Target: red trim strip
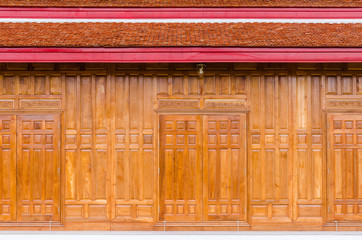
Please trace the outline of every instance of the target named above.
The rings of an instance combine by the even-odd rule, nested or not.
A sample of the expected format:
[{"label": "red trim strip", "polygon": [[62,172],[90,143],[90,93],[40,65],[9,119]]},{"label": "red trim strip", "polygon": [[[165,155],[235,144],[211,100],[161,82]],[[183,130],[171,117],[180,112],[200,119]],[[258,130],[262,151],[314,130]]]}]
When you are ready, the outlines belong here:
[{"label": "red trim strip", "polygon": [[229,19],[238,18],[253,19],[251,18],[268,19],[351,19],[362,18],[362,8],[12,8],[0,7],[0,18],[58,18],[71,19],[75,18],[82,19],[165,19],[169,18],[178,19],[199,19],[210,18],[208,19],[224,18]]},{"label": "red trim strip", "polygon": [[135,62],[133,63],[177,62],[362,62],[362,48],[294,48],[0,48],[0,62],[89,62],[128,63]]}]

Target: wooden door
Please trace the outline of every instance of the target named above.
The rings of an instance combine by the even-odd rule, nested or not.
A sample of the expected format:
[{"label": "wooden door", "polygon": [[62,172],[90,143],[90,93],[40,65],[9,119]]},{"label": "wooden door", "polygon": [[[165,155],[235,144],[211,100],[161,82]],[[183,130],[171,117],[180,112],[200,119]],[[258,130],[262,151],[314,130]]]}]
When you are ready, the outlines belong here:
[{"label": "wooden door", "polygon": [[201,206],[202,190],[202,168],[201,163],[202,153],[201,132],[201,116],[160,116],[160,180],[160,185],[159,189],[160,193],[160,220],[167,221],[196,221],[201,220],[202,212]]},{"label": "wooden door", "polygon": [[59,221],[59,191],[60,187],[59,181],[60,177],[59,150],[59,132],[60,128],[59,115],[34,115],[30,116],[18,116],[17,119],[17,221],[24,221],[28,222],[41,221]]},{"label": "wooden door", "polygon": [[332,114],[328,116],[328,169],[328,215],[330,221],[362,221],[362,114]]},{"label": "wooden door", "polygon": [[4,116],[0,115],[0,221],[10,221],[16,219],[16,125],[15,116]]},{"label": "wooden door", "polygon": [[245,130],[245,115],[239,116],[204,116],[203,123],[203,178],[204,220],[246,220],[246,152],[245,141],[246,137]]}]

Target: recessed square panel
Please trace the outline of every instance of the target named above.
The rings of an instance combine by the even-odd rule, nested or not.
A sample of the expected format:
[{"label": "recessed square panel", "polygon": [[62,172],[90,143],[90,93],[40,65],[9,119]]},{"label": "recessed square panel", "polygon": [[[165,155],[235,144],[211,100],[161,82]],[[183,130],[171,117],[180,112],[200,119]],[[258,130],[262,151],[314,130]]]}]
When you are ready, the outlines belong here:
[{"label": "recessed square panel", "polygon": [[341,129],[342,127],[342,121],[340,120],[334,120],[333,123],[333,128],[336,129]]},{"label": "recessed square panel", "polygon": [[125,135],[121,134],[117,134],[116,137],[116,144],[124,144],[125,142]]},{"label": "recessed square panel", "polygon": [[239,130],[240,128],[240,126],[239,121],[231,121],[231,129],[235,130]]},{"label": "recessed square panel", "polygon": [[131,205],[116,205],[116,216],[119,217],[131,217]]},{"label": "recessed square panel", "polygon": [[356,128],[358,129],[362,129],[362,121],[356,121]]},{"label": "recessed square panel", "polygon": [[214,121],[208,121],[208,130],[216,130],[216,122]]},{"label": "recessed square panel", "polygon": [[340,134],[334,134],[334,144],[342,144],[342,135]]},{"label": "recessed square panel", "polygon": [[54,121],[46,121],[45,124],[45,128],[46,130],[50,130],[54,129]]},{"label": "recessed square panel", "polygon": [[152,207],[151,205],[147,206],[149,205],[138,205],[137,208],[137,217],[146,218],[148,218],[152,217]]},{"label": "recessed square panel", "polygon": [[41,210],[41,205],[34,205],[33,208],[33,213],[36,215],[40,215],[42,213]]},{"label": "recessed square panel", "polygon": [[66,138],[66,144],[68,145],[72,145],[76,144],[76,135],[66,135],[65,140]]},{"label": "recessed square panel", "polygon": [[217,209],[216,205],[209,205],[208,208],[208,213],[211,214],[216,214],[217,210]]},{"label": "recessed square panel", "polygon": [[165,136],[166,140],[166,145],[173,145],[174,143],[174,136],[172,135],[167,135]]},{"label": "recessed square panel", "polygon": [[221,214],[222,214],[226,215],[228,212],[228,205],[222,205],[221,204],[220,209]]},{"label": "recessed square panel", "polygon": [[194,205],[188,205],[188,213],[191,214],[196,214],[196,206]]},{"label": "recessed square panel", "polygon": [[52,215],[53,213],[53,206],[51,205],[45,205],[45,214],[48,215]]},{"label": "recessed square panel", "polygon": [[10,128],[10,121],[6,120],[3,120],[2,123],[2,130],[9,130]]},{"label": "recessed square panel", "polygon": [[219,125],[220,130],[227,130],[228,128],[228,121],[221,121],[220,120]]},{"label": "recessed square panel", "polygon": [[260,144],[260,135],[252,135],[251,138],[251,143],[254,144]]},{"label": "recessed square panel", "polygon": [[2,137],[2,144],[10,144],[10,135],[5,135],[5,133]]},{"label": "recessed square panel", "polygon": [[177,205],[177,214],[184,214],[184,205]]},{"label": "recessed square panel", "polygon": [[322,142],[322,136],[320,135],[312,135],[312,143],[315,144],[321,144]]},{"label": "recessed square panel", "polygon": [[171,205],[165,205],[165,213],[168,214],[172,214],[173,212],[173,206]]},{"label": "recessed square panel", "polygon": [[146,135],[146,133],[143,137],[143,143],[146,144],[152,144],[153,142],[153,135]]},{"label": "recessed square panel", "polygon": [[81,135],[81,144],[91,144],[92,142],[92,136],[90,135]]},{"label": "recessed square panel", "polygon": [[106,144],[107,142],[107,135],[103,135],[104,134],[100,135],[96,135],[96,143],[99,144]]},{"label": "recessed square panel", "polygon": [[239,135],[237,134],[232,134],[231,137],[231,144],[237,145],[240,144],[239,139]]},{"label": "recessed square panel", "polygon": [[208,135],[208,144],[215,145],[217,142],[217,136],[215,135]]},{"label": "recessed square panel", "polygon": [[335,215],[342,215],[343,214],[342,209],[342,205],[335,205]]},{"label": "recessed square panel", "polygon": [[53,135],[45,135],[45,144],[53,144]]},{"label": "recessed square panel", "polygon": [[179,145],[184,145],[185,143],[185,135],[176,135],[176,144]]},{"label": "recessed square panel", "polygon": [[239,205],[231,205],[231,213],[234,214],[238,214],[240,210],[238,209],[240,209]]},{"label": "recessed square panel", "polygon": [[23,121],[22,124],[22,129],[25,130],[31,130],[31,125],[32,125],[30,121]]},{"label": "recessed square panel", "polygon": [[194,121],[188,121],[188,124],[187,129],[190,130],[196,130],[196,122]]},{"label": "recessed square panel", "polygon": [[353,134],[345,134],[345,144],[352,145],[353,143]]},{"label": "recessed square panel", "polygon": [[345,128],[348,129],[353,129],[353,122],[355,121],[350,120],[346,120],[345,123]]},{"label": "recessed square panel", "polygon": [[173,130],[174,128],[174,124],[173,126],[174,122],[172,121],[166,121],[165,124],[165,129],[168,130]]},{"label": "recessed square panel", "polygon": [[274,135],[266,135],[265,138],[265,143],[268,144],[273,144],[274,142]]},{"label": "recessed square panel", "polygon": [[196,135],[189,135],[188,138],[188,145],[195,145],[196,143]]},{"label": "recessed square panel", "polygon": [[30,206],[28,205],[22,205],[22,215],[30,215]]},{"label": "recessed square panel", "polygon": [[34,130],[42,130],[42,121],[34,121]]},{"label": "recessed square panel", "polygon": [[137,144],[138,142],[138,134],[136,135],[130,135],[130,143],[133,144]]},{"label": "recessed square panel", "polygon": [[220,139],[220,144],[223,145],[227,145],[228,143],[228,135],[221,135],[221,133],[219,137]]},{"label": "recessed square panel", "polygon": [[346,205],[346,214],[354,214],[354,205]]},{"label": "recessed square panel", "polygon": [[22,143],[25,144],[30,144],[31,140],[31,136],[29,135],[22,135]]},{"label": "recessed square panel", "polygon": [[357,144],[362,144],[362,135],[361,134],[357,134]]},{"label": "recessed square panel", "polygon": [[279,139],[281,144],[287,144],[289,141],[289,136],[287,135],[280,135]]},{"label": "recessed square panel", "polygon": [[306,135],[298,135],[298,143],[301,144],[305,144],[306,142]]},{"label": "recessed square panel", "polygon": [[33,144],[42,144],[42,135],[34,134],[33,137]]},{"label": "recessed square panel", "polygon": [[10,205],[2,205],[2,215],[6,215],[10,214]]},{"label": "recessed square panel", "polygon": [[185,130],[185,122],[183,121],[177,121],[176,124],[176,130]]}]

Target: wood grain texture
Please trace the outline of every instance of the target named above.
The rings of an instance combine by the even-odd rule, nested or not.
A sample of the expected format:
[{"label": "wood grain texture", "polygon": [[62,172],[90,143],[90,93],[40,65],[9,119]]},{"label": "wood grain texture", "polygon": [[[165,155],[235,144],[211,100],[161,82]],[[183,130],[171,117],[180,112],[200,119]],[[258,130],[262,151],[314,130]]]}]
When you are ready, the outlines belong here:
[{"label": "wood grain texture", "polygon": [[195,64],[47,64],[13,63],[0,65],[0,230],[34,230],[49,230],[50,220],[56,230],[304,230],[336,230],[336,222],[339,230],[362,230],[361,164],[362,80],[362,64],[329,64],[237,63],[233,64],[209,63],[203,76],[198,76]]}]

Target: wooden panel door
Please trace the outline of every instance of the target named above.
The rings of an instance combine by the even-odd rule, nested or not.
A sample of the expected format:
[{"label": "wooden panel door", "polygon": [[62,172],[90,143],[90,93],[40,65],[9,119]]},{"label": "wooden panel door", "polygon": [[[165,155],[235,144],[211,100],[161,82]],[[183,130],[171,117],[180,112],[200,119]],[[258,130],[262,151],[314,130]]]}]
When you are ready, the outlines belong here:
[{"label": "wooden panel door", "polygon": [[32,116],[18,116],[17,119],[17,220],[29,222],[40,221],[59,221],[59,190],[60,186],[59,181],[60,177],[59,150],[59,115],[36,115]]},{"label": "wooden panel door", "polygon": [[160,220],[165,221],[196,221],[201,220],[202,214],[201,206],[202,190],[202,163],[201,161],[202,155],[201,132],[201,116],[160,116],[160,185],[159,189],[160,193]]},{"label": "wooden panel door", "polygon": [[16,123],[15,116],[4,116],[0,115],[0,221],[10,221],[16,219]]},{"label": "wooden panel door", "polygon": [[203,130],[204,134],[203,145],[203,178],[204,220],[246,220],[246,151],[245,142],[246,138],[245,131],[245,115],[239,116],[204,116],[203,121]]},{"label": "wooden panel door", "polygon": [[328,155],[328,166],[329,170],[328,177],[328,215],[330,221],[336,220],[339,221],[362,221],[362,114],[332,114],[328,116],[328,142],[329,148]]}]

